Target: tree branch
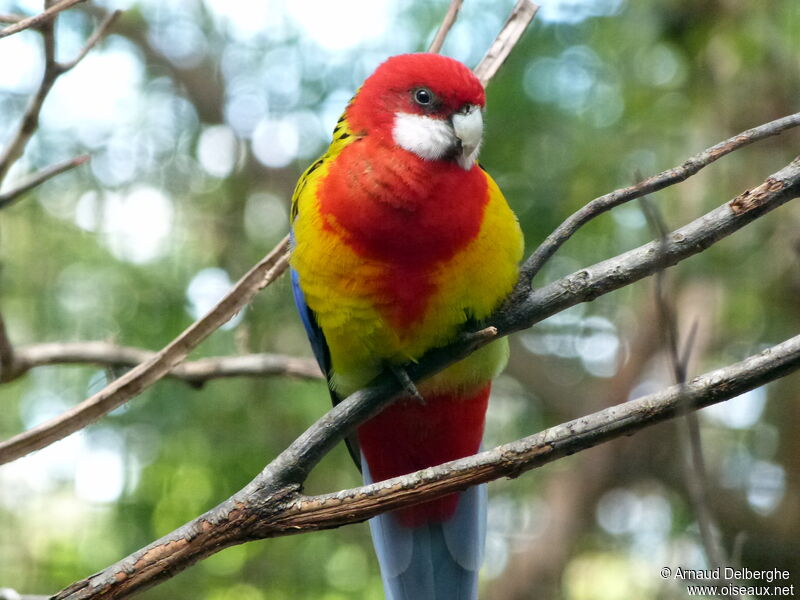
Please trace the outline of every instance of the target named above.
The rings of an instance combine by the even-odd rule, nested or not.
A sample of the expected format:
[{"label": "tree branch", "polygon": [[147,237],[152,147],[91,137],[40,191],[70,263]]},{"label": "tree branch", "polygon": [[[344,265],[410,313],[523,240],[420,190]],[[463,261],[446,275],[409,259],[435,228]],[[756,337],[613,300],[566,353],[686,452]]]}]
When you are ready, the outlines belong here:
[{"label": "tree branch", "polygon": [[[237,283],[210,313],[195,323],[148,362],[140,365],[96,394],[72,409],[26,432],[20,434],[0,444],[0,464],[14,460],[32,451],[46,446],[76,431],[127,401],[168,373],[171,369],[185,358],[188,352],[248,302],[254,294],[280,275],[288,266],[289,246],[288,235],[272,252]],[[538,8],[528,0],[520,0],[479,67],[486,73],[483,80],[484,86],[499,68]],[[496,335],[496,331],[489,328],[482,332],[473,333],[470,345],[476,348]],[[263,271],[267,281],[259,286],[253,287]]]},{"label": "tree branch", "polygon": [[439,53],[449,32],[456,20],[459,12],[463,3],[463,0],[451,0],[448,10],[432,42],[427,51],[430,53]]},{"label": "tree branch", "polygon": [[800,113],[796,113],[744,131],[689,158],[682,164],[650,177],[634,185],[614,191],[594,199],[573,214],[545,239],[525,262],[521,270],[520,287],[517,293],[526,293],[530,288],[530,283],[547,261],[577,230],[594,218],[619,205],[683,181],[723,156],[750,144],[778,134],[800,125]]},{"label": "tree branch", "polygon": [[540,7],[529,0],[518,0],[509,17],[498,35],[484,56],[474,70],[475,74],[484,86],[493,78],[523,34]]},{"label": "tree branch", "polygon": [[78,430],[127,401],[166,375],[179,363],[202,341],[222,325],[251,300],[253,296],[280,276],[288,266],[289,240],[287,235],[276,247],[237,282],[221,301],[204,316],[196,321],[164,348],[147,361],[142,363],[83,402],[62,414],[0,444],[0,464],[14,460],[34,450],[42,448]]},{"label": "tree branch", "polygon": [[[155,584],[166,577],[223,548],[249,540],[358,521],[380,512],[423,501],[501,476],[517,476],[521,471],[676,415],[677,407],[697,408],[732,397],[800,367],[800,335],[745,361],[636,401],[611,408],[489,452],[371,486],[312,499],[298,497],[303,481],[319,460],[357,426],[384,408],[401,390],[397,379],[385,373],[372,385],[347,397],[311,426],[242,490],[209,512],[91,578],[78,582],[55,596],[56,600],[124,597]],[[664,238],[577,272],[530,294],[508,312],[506,307],[489,320],[492,325],[479,331],[481,341],[509,333],[528,326],[566,308],[617,289],[704,250],[712,244],[800,194],[800,157],[754,188]],[[430,353],[407,370],[415,381],[430,376],[469,353],[475,346],[474,336]],[[286,510],[296,510],[286,522]]]},{"label": "tree branch", "polygon": [[70,159],[50,166],[31,175],[16,187],[4,193],[0,194],[0,209],[6,208],[12,204],[23,195],[29,191],[37,187],[47,180],[64,172],[72,169],[85,163],[90,159],[89,155],[81,155]]},{"label": "tree branch", "polygon": [[229,546],[252,540],[336,527],[361,521],[383,512],[426,501],[501,477],[517,477],[523,472],[674,417],[686,407],[695,410],[736,396],[800,368],[800,335],[737,363],[708,373],[687,383],[617,405],[480,454],[367,486],[311,497],[298,495],[296,486],[276,488],[271,467],[267,467],[253,482],[219,506],[121,561],[88,578],[75,583],[54,596],[53,600],[119,599],[128,597]]},{"label": "tree branch", "polygon": [[[730,564],[725,557],[724,550],[714,534],[716,529],[712,512],[708,502],[708,492],[706,484],[708,477],[705,464],[699,420],[696,414],[680,406],[679,417],[675,422],[683,457],[682,465],[691,503],[698,526],[700,537],[708,563],[714,567],[722,567]],[[678,385],[685,385],[694,338],[697,330],[697,321],[693,326],[685,343],[681,345],[676,309],[667,297],[666,272],[660,271],[654,275],[654,290],[656,306],[674,382]],[[653,232],[663,245],[668,232],[661,210],[645,196],[641,198],[642,208]],[[738,595],[725,597],[739,599]]]},{"label": "tree branch", "polygon": [[59,68],[62,74],[74,68],[78,63],[82,61],[91,49],[95,47],[105,36],[119,16],[122,14],[122,10],[115,10],[106,15],[74,59],[66,63],[60,63]]},{"label": "tree branch", "polygon": [[[18,378],[31,369],[39,366],[61,364],[91,364],[109,367],[133,367],[154,358],[158,353],[139,348],[122,346],[106,342],[92,341],[88,342],[45,343],[21,346],[16,349],[8,376],[0,375],[0,381],[6,382]],[[201,384],[213,379],[236,377],[256,377],[283,375],[312,379],[320,379],[322,375],[315,360],[276,354],[263,353],[225,357],[210,357],[184,363],[173,367],[166,375],[194,384]],[[0,366],[4,365],[2,352],[0,352]]]},{"label": "tree branch", "polygon": [[22,20],[26,18],[22,15],[10,13],[0,13],[0,23],[12,24],[17,23]]},{"label": "tree branch", "polygon": [[[23,154],[26,146],[38,127],[41,108],[55,81],[62,75],[76,66],[107,32],[122,11],[115,11],[109,14],[97,28],[75,59],[63,64],[57,62],[55,56],[55,44],[54,27],[56,14],[65,8],[83,0],[62,0],[37,17],[59,8],[47,18],[38,24],[43,40],[45,59],[45,65],[42,79],[9,143],[0,156],[0,183],[2,183],[11,167]],[[18,27],[24,22],[20,22],[10,27]]]},{"label": "tree branch", "polygon": [[[409,375],[415,383],[438,372],[494,339],[527,328],[554,314],[579,303],[589,301],[639,280],[698,253],[800,194],[800,156],[759,186],[742,194],[674,232],[665,240],[650,243],[567,276],[531,293],[513,304],[506,304],[487,320],[486,327],[475,333],[468,333],[455,343],[430,351],[417,362],[405,366]],[[301,484],[318,461],[357,426],[384,409],[401,390],[396,377],[384,373],[371,385],[351,395],[338,404],[283,452],[268,468],[282,485]]]},{"label": "tree branch", "polygon": [[[272,528],[281,505],[290,500],[297,503],[296,494],[312,467],[349,432],[385,407],[400,390],[396,378],[383,374],[372,385],[349,396],[309,428],[256,477],[246,488],[212,511],[103,572],[63,590],[56,598],[91,598],[103,593],[105,598],[120,598],[144,589],[224,547],[252,539],[277,534]],[[800,194],[800,158],[754,188],[678,230],[661,242],[654,242],[575,273],[503,306],[480,330],[466,333],[457,343],[432,351],[407,370],[415,382],[436,373],[490,340],[527,327],[563,309],[618,289],[697,253]],[[564,431],[587,447],[649,423],[672,416],[681,393],[689,394],[688,402],[697,407],[735,395],[797,368],[799,338],[795,339],[733,367],[733,379],[726,380],[720,371],[696,380],[676,392],[674,388],[647,398],[639,407],[641,418],[619,407],[600,415],[613,420],[582,429],[581,423],[594,423],[587,418],[564,425]],[[376,484],[382,508],[369,505],[352,520],[359,520],[406,503],[420,502],[496,476],[515,475],[539,461],[547,462],[579,448],[566,443],[557,446],[544,436],[545,447],[512,446],[501,449],[501,472],[485,471],[484,455],[464,459],[464,468],[477,474],[444,480],[438,468],[407,476],[421,478],[413,485],[432,486],[421,497],[403,487],[390,491],[396,480]],[[334,526],[349,518],[333,515],[325,526]],[[319,509],[324,510],[333,497],[345,502],[336,495],[323,497]],[[243,499],[259,497],[255,513]],[[307,527],[322,527],[319,515]],[[652,406],[659,398],[665,402],[662,408]],[[296,521],[289,529],[297,532]],[[353,505],[346,510],[352,517]]]},{"label": "tree branch", "polygon": [[[58,13],[86,0],[61,0],[51,6],[41,13],[27,18],[21,18],[9,26],[0,30],[0,39],[30,28],[37,28],[52,21]],[[8,15],[10,20],[18,16],[15,15]],[[6,19],[0,19],[1,22]]]},{"label": "tree branch", "polygon": [[43,103],[59,74],[55,57],[55,43],[52,22],[47,22],[42,26],[41,31],[45,55],[45,66],[42,79],[37,90],[30,100],[23,116],[19,123],[16,132],[12,135],[11,140],[0,155],[0,184],[2,183],[11,167],[22,155],[28,142],[38,128],[39,116]]}]

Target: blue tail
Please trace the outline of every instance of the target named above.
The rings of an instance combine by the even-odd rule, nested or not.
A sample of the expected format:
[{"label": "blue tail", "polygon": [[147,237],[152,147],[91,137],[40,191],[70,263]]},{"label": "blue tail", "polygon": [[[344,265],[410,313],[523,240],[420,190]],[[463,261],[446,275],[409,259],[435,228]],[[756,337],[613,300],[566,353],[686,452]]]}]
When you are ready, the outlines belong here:
[{"label": "blue tail", "polygon": [[[473,487],[460,494],[456,513],[446,521],[409,528],[399,523],[393,513],[385,513],[369,520],[373,542],[379,560],[386,600],[476,600],[478,596],[478,573],[483,557],[486,527],[487,490],[485,484]],[[366,485],[372,482],[370,472],[362,454],[362,468]]]}]

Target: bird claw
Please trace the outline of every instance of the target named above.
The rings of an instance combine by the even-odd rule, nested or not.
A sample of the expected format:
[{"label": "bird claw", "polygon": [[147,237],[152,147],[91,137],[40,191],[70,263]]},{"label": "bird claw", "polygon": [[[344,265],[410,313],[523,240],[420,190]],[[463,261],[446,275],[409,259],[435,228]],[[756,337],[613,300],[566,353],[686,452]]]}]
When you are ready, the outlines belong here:
[{"label": "bird claw", "polygon": [[422,396],[404,368],[400,366],[389,364],[389,368],[407,394],[422,404],[425,404],[425,400]]}]

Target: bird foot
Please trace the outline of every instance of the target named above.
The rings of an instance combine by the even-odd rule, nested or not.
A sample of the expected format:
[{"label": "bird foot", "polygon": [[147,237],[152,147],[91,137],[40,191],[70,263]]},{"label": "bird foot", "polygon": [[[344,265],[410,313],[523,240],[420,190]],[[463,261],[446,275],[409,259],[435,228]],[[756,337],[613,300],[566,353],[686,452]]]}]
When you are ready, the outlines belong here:
[{"label": "bird foot", "polygon": [[407,394],[422,404],[425,404],[425,400],[422,396],[404,368],[400,366],[389,364],[389,368]]}]

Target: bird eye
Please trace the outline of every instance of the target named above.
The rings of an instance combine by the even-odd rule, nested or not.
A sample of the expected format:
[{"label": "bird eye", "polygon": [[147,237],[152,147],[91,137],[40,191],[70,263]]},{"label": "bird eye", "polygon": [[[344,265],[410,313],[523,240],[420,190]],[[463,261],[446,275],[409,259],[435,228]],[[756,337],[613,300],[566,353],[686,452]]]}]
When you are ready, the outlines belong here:
[{"label": "bird eye", "polygon": [[414,91],[413,95],[415,102],[422,106],[426,106],[431,104],[433,98],[433,94],[428,89],[424,88],[419,88]]}]

